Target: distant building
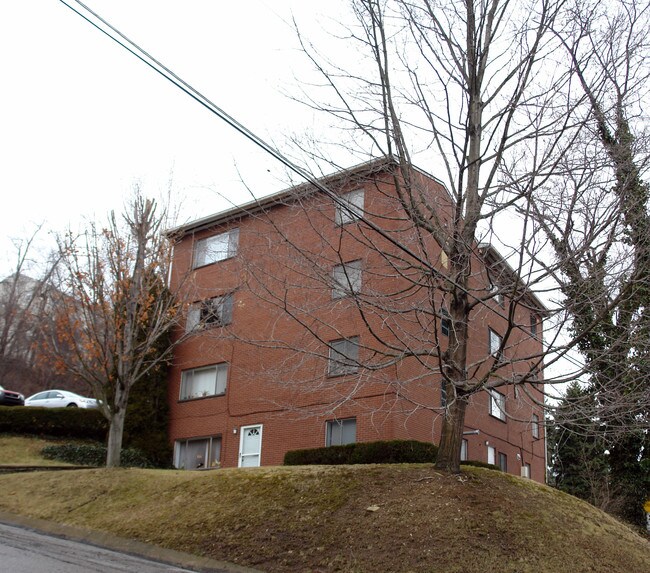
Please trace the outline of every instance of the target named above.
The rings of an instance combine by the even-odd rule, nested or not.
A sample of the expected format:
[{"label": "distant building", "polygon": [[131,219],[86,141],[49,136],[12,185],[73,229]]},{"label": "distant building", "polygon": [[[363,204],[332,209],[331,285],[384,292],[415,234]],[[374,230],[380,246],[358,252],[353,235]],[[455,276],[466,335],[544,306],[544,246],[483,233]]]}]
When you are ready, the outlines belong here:
[{"label": "distant building", "polygon": [[[445,399],[435,354],[400,357],[400,349],[411,340],[425,348],[445,350],[449,336],[443,292],[418,283],[423,277],[409,276],[409,266],[399,261],[405,255],[391,243],[391,238],[410,246],[433,263],[432,274],[448,265],[443,252],[430,237],[422,239],[404,215],[387,161],[361,165],[322,180],[342,199],[338,204],[324,193],[304,185],[182,226],[174,230],[176,241],[171,286],[182,291],[187,302],[185,332],[190,336],[177,347],[170,375],[170,436],[175,448],[174,464],[187,469],[281,464],[287,450],[375,440],[408,439],[438,442]],[[517,328],[511,330],[499,359],[510,377],[526,371],[542,351],[541,332],[545,309],[536,297],[518,286],[513,272],[492,247],[476,244],[471,282],[473,291],[486,297],[471,316],[468,364],[482,365],[495,357],[505,334],[507,310],[512,307]],[[541,389],[533,382],[517,386],[507,385],[473,395],[467,410],[462,458],[493,463],[516,475],[524,475],[541,482],[545,480],[545,443]],[[411,173],[426,204],[435,207],[440,218],[450,217],[448,196],[442,184],[414,167]],[[379,332],[385,341],[396,341],[388,354],[375,338]],[[516,303],[508,298],[507,292],[518,292]],[[372,225],[358,219],[362,214]]]}]

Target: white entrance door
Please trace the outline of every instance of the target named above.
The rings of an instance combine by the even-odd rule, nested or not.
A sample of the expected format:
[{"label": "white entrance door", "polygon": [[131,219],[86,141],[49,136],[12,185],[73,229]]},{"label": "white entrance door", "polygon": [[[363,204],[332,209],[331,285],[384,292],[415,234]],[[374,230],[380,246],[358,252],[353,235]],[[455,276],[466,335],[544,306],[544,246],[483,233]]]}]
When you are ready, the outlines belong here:
[{"label": "white entrance door", "polygon": [[260,466],[262,438],[262,424],[251,426],[244,426],[241,428],[239,461],[239,467],[255,467]]}]

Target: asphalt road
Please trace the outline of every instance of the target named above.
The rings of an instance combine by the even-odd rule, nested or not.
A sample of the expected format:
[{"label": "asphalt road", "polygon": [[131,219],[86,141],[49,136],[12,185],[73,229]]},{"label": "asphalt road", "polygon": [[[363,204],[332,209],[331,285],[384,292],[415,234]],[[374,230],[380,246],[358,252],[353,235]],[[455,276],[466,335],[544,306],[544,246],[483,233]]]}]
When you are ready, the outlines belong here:
[{"label": "asphalt road", "polygon": [[137,573],[178,573],[194,571],[114,551],[75,541],[54,537],[23,528],[0,523],[0,573],[116,573],[120,572]]}]

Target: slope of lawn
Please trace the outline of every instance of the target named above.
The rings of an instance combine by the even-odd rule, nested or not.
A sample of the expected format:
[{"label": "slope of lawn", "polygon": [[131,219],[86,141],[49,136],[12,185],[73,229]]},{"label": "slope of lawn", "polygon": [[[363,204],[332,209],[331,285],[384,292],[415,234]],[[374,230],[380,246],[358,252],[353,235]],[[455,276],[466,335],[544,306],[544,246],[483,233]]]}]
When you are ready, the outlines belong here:
[{"label": "slope of lawn", "polygon": [[55,460],[49,460],[42,457],[40,453],[43,448],[48,445],[64,443],[70,443],[70,440],[60,441],[29,436],[20,436],[5,434],[0,434],[0,465],[25,466],[58,466],[71,465]]},{"label": "slope of lawn", "polygon": [[584,502],[541,485],[492,470],[466,467],[460,476],[439,473],[429,465],[380,465],[372,466],[324,466],[239,469],[196,472],[126,469],[96,469],[0,475],[0,510],[112,533],[166,547],[273,572],[449,572],[466,573],[505,572],[637,573],[650,572],[650,545],[647,539]]}]

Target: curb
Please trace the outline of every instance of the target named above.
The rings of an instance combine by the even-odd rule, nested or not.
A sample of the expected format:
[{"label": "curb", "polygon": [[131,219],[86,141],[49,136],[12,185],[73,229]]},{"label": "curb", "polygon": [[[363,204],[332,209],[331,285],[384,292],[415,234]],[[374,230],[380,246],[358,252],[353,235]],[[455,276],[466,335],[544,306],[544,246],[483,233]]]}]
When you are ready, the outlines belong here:
[{"label": "curb", "polygon": [[0,511],[0,522],[6,524],[54,536],[60,538],[84,543],[137,556],[202,573],[265,573],[260,570],[250,568],[157,546],[126,538],[122,538],[106,532],[90,530],[35,518],[27,517]]}]

